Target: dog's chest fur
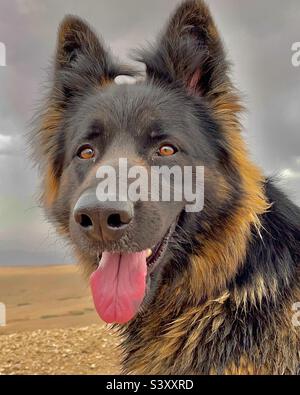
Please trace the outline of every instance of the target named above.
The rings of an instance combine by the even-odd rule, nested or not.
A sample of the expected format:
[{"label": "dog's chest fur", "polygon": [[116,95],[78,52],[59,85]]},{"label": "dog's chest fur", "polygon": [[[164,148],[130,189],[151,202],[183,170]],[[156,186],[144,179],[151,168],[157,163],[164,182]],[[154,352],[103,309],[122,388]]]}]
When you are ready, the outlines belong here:
[{"label": "dog's chest fur", "polygon": [[[200,306],[187,308],[179,313],[170,302],[163,311],[158,305],[163,305],[166,296],[162,296],[150,314],[140,317],[126,329],[124,345],[126,352],[124,360],[124,369],[125,373],[144,374],[290,374],[297,374],[299,369],[299,355],[298,351],[300,343],[299,331],[291,325],[292,316],[291,303],[292,299],[287,301],[277,311],[265,306],[261,308],[250,306],[249,311],[246,306],[237,309],[231,293],[227,290],[221,297],[208,301]],[[296,292],[300,296],[299,288]]]},{"label": "dog's chest fur", "polygon": [[173,285],[165,284],[161,286],[151,306],[124,330],[124,345],[125,351],[124,366],[125,372],[142,374],[300,374],[300,329],[292,323],[295,315],[294,304],[300,300],[299,272],[300,250],[299,209],[293,205],[269,181],[266,185],[266,193],[270,201],[276,201],[267,213],[261,217],[262,230],[259,235],[253,235],[248,244],[246,257],[237,273],[223,290],[217,293],[215,297],[207,297],[205,301],[199,301],[189,286],[189,272],[185,272]]}]

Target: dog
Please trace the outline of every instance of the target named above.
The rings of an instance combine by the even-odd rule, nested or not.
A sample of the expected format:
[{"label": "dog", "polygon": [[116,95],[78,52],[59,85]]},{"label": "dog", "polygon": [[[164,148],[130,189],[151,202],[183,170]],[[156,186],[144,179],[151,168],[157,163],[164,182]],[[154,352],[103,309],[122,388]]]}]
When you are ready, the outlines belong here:
[{"label": "dog", "polygon": [[[295,305],[300,299],[299,276],[300,250],[300,211],[250,159],[241,132],[240,114],[244,111],[239,95],[230,78],[230,69],[219,33],[207,5],[201,0],[186,0],[177,8],[155,44],[136,52],[136,59],[147,67],[145,78],[114,58],[108,49],[86,22],[75,16],[66,16],[60,26],[50,91],[38,116],[32,137],[32,144],[42,179],[42,202],[48,217],[60,234],[70,242],[79,261],[91,277],[91,286],[96,309],[105,322],[117,324],[123,340],[123,373],[133,374],[298,374],[300,365],[300,330],[294,322]],[[188,212],[184,201],[134,201],[124,199],[102,201],[97,194],[99,169],[105,166],[116,169],[119,158],[126,158],[129,167],[138,165],[148,170],[154,166],[204,167],[204,194],[203,209],[197,212]],[[125,83],[120,82],[120,76],[125,76]]]}]

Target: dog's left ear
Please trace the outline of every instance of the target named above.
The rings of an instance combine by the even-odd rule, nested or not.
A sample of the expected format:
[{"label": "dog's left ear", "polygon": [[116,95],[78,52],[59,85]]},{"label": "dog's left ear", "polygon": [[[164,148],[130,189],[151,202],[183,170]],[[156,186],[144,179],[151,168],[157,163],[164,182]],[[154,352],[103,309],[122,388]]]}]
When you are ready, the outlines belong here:
[{"label": "dog's left ear", "polygon": [[171,18],[166,29],[160,38],[156,46],[149,50],[137,52],[139,55],[138,60],[146,64],[147,73],[150,78],[156,79],[168,83],[183,84],[190,94],[204,96],[209,99],[229,88],[228,67],[222,43],[215,25],[209,10],[203,0],[187,0],[179,7]]},{"label": "dog's left ear", "polygon": [[113,81],[115,77],[121,74],[128,75],[132,75],[132,71],[127,67],[122,65],[114,59],[109,50],[88,24],[88,23],[76,16],[67,15],[59,26],[56,54],[55,58],[54,79],[57,90],[63,92],[64,97],[59,99],[67,103],[72,96],[83,94],[92,88],[98,88],[108,83]]},{"label": "dog's left ear", "polygon": [[54,60],[53,75],[51,79],[51,88],[44,107],[40,111],[36,121],[37,127],[33,129],[31,136],[31,142],[33,149],[33,153],[38,163],[45,163],[45,169],[42,165],[43,178],[44,180],[42,201],[49,208],[57,196],[64,162],[63,149],[63,144],[65,136],[63,132],[65,119],[64,115],[67,109],[79,103],[87,95],[92,92],[96,92],[112,82],[119,75],[134,75],[133,71],[129,68],[120,64],[112,55],[87,22],[75,16],[70,15],[65,17],[59,27],[56,52]]},{"label": "dog's left ear", "polygon": [[55,61],[56,71],[59,71],[63,69],[68,69],[70,70],[76,66],[76,63],[80,62],[80,59],[85,58],[86,61],[91,60],[99,62],[101,65],[105,66],[108,55],[107,51],[96,35],[86,22],[77,16],[69,15],[64,18],[59,27],[58,33],[56,54]]}]

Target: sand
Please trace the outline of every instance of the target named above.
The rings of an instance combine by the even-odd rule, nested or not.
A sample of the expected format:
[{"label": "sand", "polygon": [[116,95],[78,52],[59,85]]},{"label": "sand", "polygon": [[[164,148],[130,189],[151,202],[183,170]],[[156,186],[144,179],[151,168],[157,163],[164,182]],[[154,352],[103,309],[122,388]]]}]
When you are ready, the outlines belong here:
[{"label": "sand", "polygon": [[89,288],[76,266],[72,265],[61,266],[14,268],[0,268],[0,301],[6,305],[7,317],[7,325],[0,328],[0,374],[115,374],[120,373],[120,354],[118,347],[120,340],[114,332],[101,322],[94,310]]}]

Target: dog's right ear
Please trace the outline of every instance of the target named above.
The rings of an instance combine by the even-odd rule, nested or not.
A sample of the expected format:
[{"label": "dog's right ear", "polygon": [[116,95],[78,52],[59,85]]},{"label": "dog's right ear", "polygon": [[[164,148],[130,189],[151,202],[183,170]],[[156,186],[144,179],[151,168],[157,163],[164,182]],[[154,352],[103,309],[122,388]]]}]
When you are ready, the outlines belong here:
[{"label": "dog's right ear", "polygon": [[154,46],[150,47],[149,49],[138,51],[138,60],[145,63],[148,77],[154,80],[175,86],[182,85],[190,95],[205,97],[209,102],[227,94],[233,89],[228,74],[228,66],[222,42],[208,7],[203,0],[187,0],[181,3],[170,19],[165,29]]},{"label": "dog's right ear", "polygon": [[121,74],[127,75],[131,74],[130,70],[119,65],[115,62],[109,51],[86,22],[75,16],[66,16],[59,27],[58,38],[55,60],[55,68],[54,73],[56,88],[64,95],[61,99],[70,100],[72,96],[85,93],[91,88],[98,88],[114,80],[115,77]]}]

